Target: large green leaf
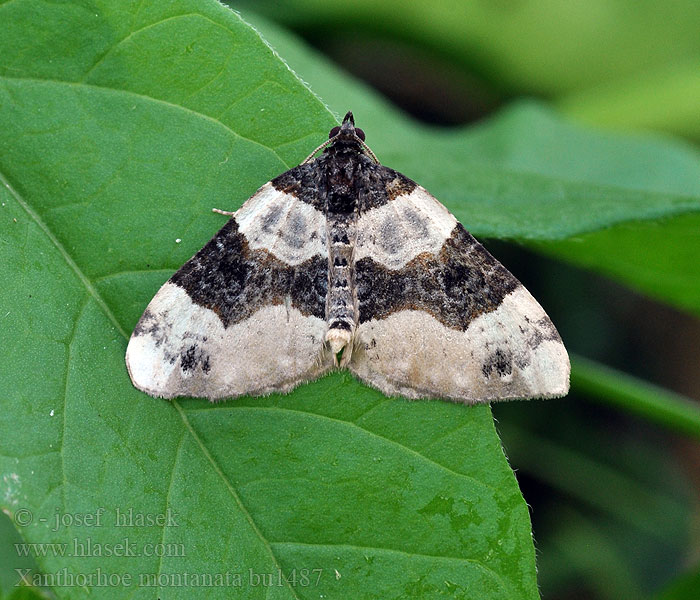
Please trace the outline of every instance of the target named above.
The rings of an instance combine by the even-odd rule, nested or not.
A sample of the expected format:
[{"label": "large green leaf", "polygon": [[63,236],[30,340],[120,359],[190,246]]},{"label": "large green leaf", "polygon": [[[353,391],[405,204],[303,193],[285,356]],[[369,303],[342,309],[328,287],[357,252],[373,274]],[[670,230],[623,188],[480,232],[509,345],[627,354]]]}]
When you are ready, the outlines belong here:
[{"label": "large green leaf", "polygon": [[[528,513],[498,441],[489,408],[385,398],[344,375],[331,376],[285,397],[247,398],[216,405],[197,400],[169,402],[153,399],[133,389],[124,366],[125,338],[158,285],[223,223],[210,207],[235,208],[264,181],[302,159],[335,122],[327,110],[238,16],[214,2],[43,4],[20,0],[0,5],[4,29],[0,44],[0,276],[3,329],[0,428],[0,503],[28,543],[58,545],[33,547],[42,578],[59,597],[192,597],[192,588],[208,584],[206,597],[235,597],[306,598],[445,597],[538,598]],[[288,579],[277,586],[279,569]],[[135,527],[122,527],[130,514]]]}]

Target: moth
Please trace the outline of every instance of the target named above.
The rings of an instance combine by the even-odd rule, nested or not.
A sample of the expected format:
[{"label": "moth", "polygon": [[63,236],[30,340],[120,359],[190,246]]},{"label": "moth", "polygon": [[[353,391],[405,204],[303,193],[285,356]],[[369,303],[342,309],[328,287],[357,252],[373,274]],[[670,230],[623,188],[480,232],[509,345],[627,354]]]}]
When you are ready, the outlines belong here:
[{"label": "moth", "polygon": [[327,140],[302,163],[265,184],[234,213],[220,231],[160,288],[137,323],[127,347],[126,364],[134,386],[150,395],[167,398],[186,396],[219,398],[287,392],[334,369],[347,368],[362,381],[390,396],[414,398],[442,398],[470,404],[504,399],[559,397],[568,392],[570,368],[567,352],[551,320],[523,285],[479,244],[440,202],[409,178],[379,163],[349,111],[340,126],[332,129]]}]

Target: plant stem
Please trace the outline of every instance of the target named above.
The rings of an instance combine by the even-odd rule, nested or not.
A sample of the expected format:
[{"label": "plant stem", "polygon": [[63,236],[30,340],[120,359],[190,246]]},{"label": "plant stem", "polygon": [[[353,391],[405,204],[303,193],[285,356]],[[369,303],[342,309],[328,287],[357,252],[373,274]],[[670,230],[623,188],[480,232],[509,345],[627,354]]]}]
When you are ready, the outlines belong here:
[{"label": "plant stem", "polygon": [[598,402],[615,406],[676,431],[700,439],[700,403],[662,388],[580,356],[572,356],[572,365],[571,384],[575,387]]}]

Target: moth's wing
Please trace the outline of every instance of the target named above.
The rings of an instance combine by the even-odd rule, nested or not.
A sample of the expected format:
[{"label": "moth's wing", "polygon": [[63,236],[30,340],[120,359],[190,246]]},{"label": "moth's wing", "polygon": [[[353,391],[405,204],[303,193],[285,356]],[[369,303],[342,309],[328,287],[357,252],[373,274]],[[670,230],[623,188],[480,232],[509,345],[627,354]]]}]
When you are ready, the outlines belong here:
[{"label": "moth's wing", "polygon": [[163,397],[190,396],[216,398],[287,391],[301,383],[318,377],[333,365],[332,356],[324,348],[327,283],[327,256],[324,215],[311,203],[299,199],[299,190],[287,192],[276,188],[274,179],[252,196],[218,233],[163,286],[150,303],[133,332],[126,354],[126,362],[134,386],[150,394]]},{"label": "moth's wing", "polygon": [[388,395],[401,395],[412,398],[441,397],[469,403],[486,402],[502,399],[563,396],[568,392],[570,367],[567,352],[553,324],[542,308],[520,282],[489,254],[439,202],[424,189],[393,170],[378,166],[371,189],[380,190],[368,195],[359,219],[355,263],[359,321],[349,367],[359,378]]}]

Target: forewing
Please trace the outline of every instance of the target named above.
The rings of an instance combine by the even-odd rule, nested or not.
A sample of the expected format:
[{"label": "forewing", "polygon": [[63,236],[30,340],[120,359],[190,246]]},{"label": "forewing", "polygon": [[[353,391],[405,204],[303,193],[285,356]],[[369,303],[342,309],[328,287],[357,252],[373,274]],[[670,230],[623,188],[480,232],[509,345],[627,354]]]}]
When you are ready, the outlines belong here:
[{"label": "forewing", "polygon": [[264,186],[246,202],[219,232],[163,286],[150,303],[134,330],[127,349],[126,363],[134,385],[149,394],[162,397],[193,396],[213,399],[238,395],[286,392],[302,382],[316,378],[331,367],[333,358],[324,350],[327,267],[324,216],[311,203],[300,200],[298,193],[278,189],[272,181]]},{"label": "forewing", "polygon": [[471,403],[505,399],[562,396],[568,392],[570,369],[568,355],[554,326],[542,308],[518,280],[487,252],[439,202],[424,189],[393,170],[377,166],[378,174],[370,188],[375,190],[364,206],[359,220],[355,264],[359,320],[350,368],[362,380],[389,395],[401,395],[412,398],[439,397]]}]

